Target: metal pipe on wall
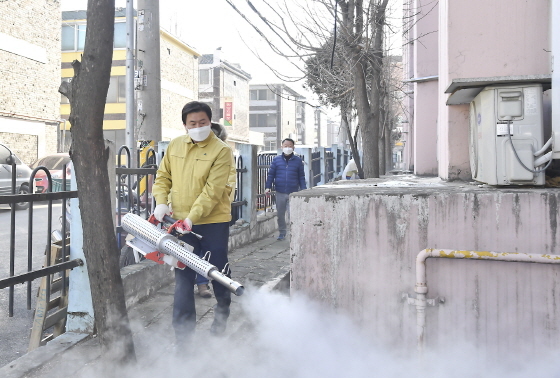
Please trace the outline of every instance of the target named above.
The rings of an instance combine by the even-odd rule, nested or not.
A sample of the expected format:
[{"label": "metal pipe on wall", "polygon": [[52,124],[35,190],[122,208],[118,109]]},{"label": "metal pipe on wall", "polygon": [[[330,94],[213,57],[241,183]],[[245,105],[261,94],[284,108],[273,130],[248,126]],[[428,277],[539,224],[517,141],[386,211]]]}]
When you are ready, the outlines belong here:
[{"label": "metal pipe on wall", "polygon": [[426,273],[426,260],[429,258],[443,258],[460,259],[483,260],[548,264],[560,264],[560,255],[536,254],[498,252],[482,251],[468,251],[444,249],[424,249],[417,255],[416,262],[416,280],[415,291],[417,295],[415,299],[409,300],[408,303],[416,306],[417,316],[417,348],[420,355],[424,349],[424,341],[426,326],[426,316],[425,309],[430,304],[434,304],[435,300],[431,300],[427,299],[426,295],[428,291]]}]

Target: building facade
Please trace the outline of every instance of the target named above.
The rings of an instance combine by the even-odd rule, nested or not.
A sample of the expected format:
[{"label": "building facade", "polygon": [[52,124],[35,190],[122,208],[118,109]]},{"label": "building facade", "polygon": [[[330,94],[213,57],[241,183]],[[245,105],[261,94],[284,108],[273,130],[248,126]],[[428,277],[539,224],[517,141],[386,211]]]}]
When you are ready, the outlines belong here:
[{"label": "building facade", "polygon": [[279,147],[283,139],[290,138],[297,142],[301,143],[298,139],[298,114],[297,110],[298,104],[298,100],[303,97],[285,84],[258,84],[250,86],[250,130],[264,133],[264,150],[269,151],[276,151]]},{"label": "building facade", "polygon": [[57,129],[60,121],[58,88],[60,84],[60,30],[59,26],[60,16],[60,3],[54,1],[25,0],[21,1],[0,1],[0,72],[2,76],[2,83],[0,87],[0,142],[6,145],[16,153],[24,163],[30,164],[38,158],[48,154],[57,152]]},{"label": "building facade", "polygon": [[240,142],[248,143],[250,139],[249,132],[249,83],[251,79],[251,75],[241,69],[239,64],[231,63],[223,59],[223,53],[220,47],[212,54],[205,54],[200,58],[199,71],[199,100],[206,103],[212,108],[214,122],[223,124],[228,132],[228,139]]},{"label": "building facade", "polygon": [[[530,2],[501,0],[492,2],[478,1],[455,1],[445,0],[433,5],[428,1],[405,1],[404,18],[411,24],[405,25],[405,48],[403,52],[405,91],[409,99],[403,103],[408,117],[402,124],[405,143],[403,151],[404,164],[414,168],[415,173],[421,175],[438,175],[445,180],[472,179],[469,158],[469,104],[448,104],[451,95],[447,91],[454,81],[464,82],[475,79],[490,84],[505,78],[514,78],[551,75],[551,0],[541,0]],[[496,19],[496,13],[504,16]],[[512,29],[512,25],[523,25]]]},{"label": "building facade", "polygon": [[[165,30],[160,29],[161,107],[162,140],[169,140],[185,132],[181,120],[181,110],[185,103],[198,99],[198,57],[201,55],[188,45]],[[125,136],[126,128],[126,104],[128,100],[126,90],[126,19],[125,10],[117,9],[115,13],[115,27],[113,59],[110,82],[108,91],[103,124],[104,135],[106,139],[112,140],[117,148],[126,144]],[[62,59],[60,75],[63,81],[69,81],[73,76],[72,61],[80,58],[84,48],[86,28],[87,28],[86,11],[62,12]],[[71,126],[67,121],[60,125],[60,139],[65,141],[65,151],[69,148],[70,138],[68,132]],[[67,120],[70,114],[70,105],[68,100],[62,95],[60,107],[60,112],[63,118]],[[136,136],[142,118],[135,114],[135,120]],[[136,112],[142,111],[135,105]],[[136,90],[141,90],[141,86],[136,86]]]}]

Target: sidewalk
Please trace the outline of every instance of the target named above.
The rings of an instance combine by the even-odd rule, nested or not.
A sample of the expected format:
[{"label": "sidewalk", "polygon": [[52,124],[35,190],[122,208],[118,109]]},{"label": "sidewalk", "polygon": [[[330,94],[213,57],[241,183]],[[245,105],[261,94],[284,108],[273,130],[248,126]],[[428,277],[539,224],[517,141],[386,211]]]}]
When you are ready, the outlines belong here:
[{"label": "sidewalk", "polygon": [[[192,358],[205,353],[211,343],[222,343],[241,342],[252,327],[246,319],[240,304],[249,293],[257,289],[268,290],[289,290],[289,267],[290,261],[289,238],[283,241],[276,241],[276,233],[230,252],[229,259],[232,266],[232,278],[245,286],[246,290],[244,295],[240,297],[232,296],[231,314],[228,323],[228,328],[223,338],[211,338],[208,331],[213,319],[214,298],[205,299],[197,296],[196,302],[197,314],[197,330],[194,342],[196,348],[194,356],[185,356]],[[100,346],[97,338],[90,338],[83,335],[67,333],[55,339],[44,347],[39,348],[0,368],[0,378],[51,378],[65,376],[89,378],[107,376],[103,372],[106,367],[100,358]],[[147,366],[163,359],[170,359],[171,365],[176,355],[173,347],[174,333],[171,326],[174,284],[170,284],[158,290],[145,300],[130,307],[128,312],[139,366]]]}]

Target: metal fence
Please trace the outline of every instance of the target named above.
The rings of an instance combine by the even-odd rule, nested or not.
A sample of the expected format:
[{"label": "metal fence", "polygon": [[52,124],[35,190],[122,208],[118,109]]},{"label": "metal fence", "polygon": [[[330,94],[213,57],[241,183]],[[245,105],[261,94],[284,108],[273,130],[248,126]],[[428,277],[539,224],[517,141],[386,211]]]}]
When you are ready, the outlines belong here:
[{"label": "metal fence", "polygon": [[237,173],[235,195],[234,200],[231,205],[231,212],[232,218],[230,224],[231,226],[238,220],[242,218],[243,214],[243,206],[247,205],[247,201],[243,199],[243,174],[247,172],[247,170],[244,165],[242,156],[235,156],[236,170]]},{"label": "metal fence", "polygon": [[[12,195],[0,195],[0,205],[11,205],[10,219],[9,254],[9,276],[4,278],[0,277],[0,289],[9,288],[8,299],[8,313],[11,318],[14,313],[14,287],[19,284],[27,283],[27,309],[31,311],[32,295],[32,281],[39,278],[46,277],[45,291],[40,294],[46,297],[47,304],[50,300],[52,275],[60,274],[56,282],[61,291],[61,296],[65,296],[68,282],[66,274],[67,270],[83,264],[82,260],[76,259],[69,261],[66,242],[61,242],[62,250],[60,259],[52,259],[50,246],[53,232],[52,218],[53,214],[53,201],[62,201],[61,212],[61,234],[64,241],[68,230],[66,206],[68,199],[77,197],[78,191],[63,191],[53,192],[53,181],[50,173],[47,168],[40,166],[34,169],[27,184],[27,188],[34,188],[35,175],[39,171],[44,171],[50,184],[44,193],[24,193],[16,194],[21,189],[16,187],[16,166],[12,163]],[[40,256],[44,259],[42,268],[33,270],[34,258],[37,254],[33,247],[34,242],[33,236],[35,221],[34,216],[35,204],[47,201],[47,218],[46,232],[44,236],[45,244],[40,243],[41,247]],[[27,232],[27,249],[22,251],[15,251],[16,227],[20,233]],[[16,223],[16,206],[22,209],[27,208],[27,229],[21,229]],[[23,272],[16,272],[16,261],[21,261],[22,259],[27,260]],[[67,181],[66,174],[66,165],[63,169],[62,187],[66,188]]]},{"label": "metal fence", "polygon": [[271,164],[273,159],[277,156],[277,152],[262,152],[257,154],[257,170],[258,168],[257,177],[257,211],[266,211],[272,208],[275,203],[275,194],[273,191],[269,194],[265,194],[265,186],[268,173]]},{"label": "metal fence", "polygon": [[334,153],[331,151],[325,151],[326,167],[326,182],[330,182],[334,180],[335,175],[334,162],[335,158],[334,157]]},{"label": "metal fence", "polygon": [[314,187],[318,185],[318,184],[321,180],[322,175],[321,162],[321,156],[320,151],[316,151],[311,153],[311,168],[312,176],[311,180],[312,184],[311,187]]},{"label": "metal fence", "polygon": [[[152,188],[157,171],[157,167],[155,151],[151,147],[142,152],[145,157],[143,163],[141,158],[140,151],[136,151],[137,155],[136,161],[141,162],[139,168],[133,168],[130,166],[131,158],[131,152],[127,146],[122,146],[118,151],[116,174],[117,178],[116,193],[117,197],[116,216],[116,232],[118,247],[120,251],[125,244],[125,240],[126,234],[122,228],[121,219],[123,215],[129,212],[139,215],[147,219],[153,211]],[[126,166],[122,164],[123,153],[126,154],[127,162]]]}]

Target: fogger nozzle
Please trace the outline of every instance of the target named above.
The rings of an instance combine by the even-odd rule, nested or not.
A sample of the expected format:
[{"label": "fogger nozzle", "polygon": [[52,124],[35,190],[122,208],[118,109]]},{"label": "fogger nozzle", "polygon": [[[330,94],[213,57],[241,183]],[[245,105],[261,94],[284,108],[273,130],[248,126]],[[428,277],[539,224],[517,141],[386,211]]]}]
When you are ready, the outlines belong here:
[{"label": "fogger nozzle", "polygon": [[122,226],[125,231],[140,239],[154,249],[162,253],[173,257],[197,273],[209,279],[215,280],[227,288],[233,293],[238,296],[242,295],[244,291],[244,287],[239,283],[233,280],[218,270],[218,268],[207,261],[192,253],[193,247],[183,241],[181,246],[176,238],[137,215],[130,213],[126,213],[122,219]]}]

